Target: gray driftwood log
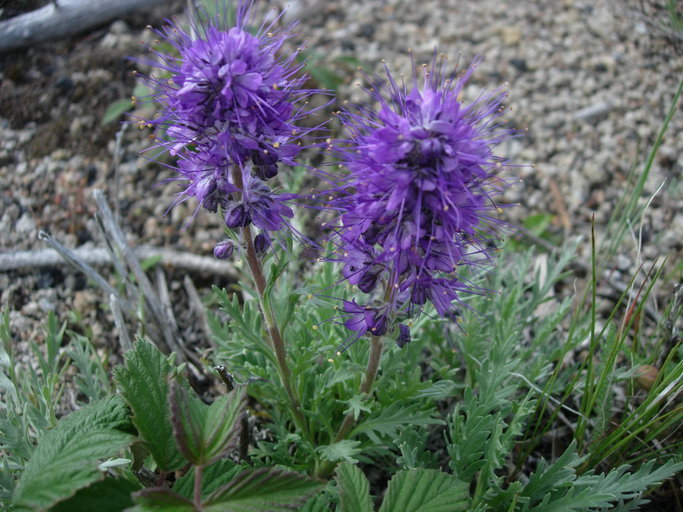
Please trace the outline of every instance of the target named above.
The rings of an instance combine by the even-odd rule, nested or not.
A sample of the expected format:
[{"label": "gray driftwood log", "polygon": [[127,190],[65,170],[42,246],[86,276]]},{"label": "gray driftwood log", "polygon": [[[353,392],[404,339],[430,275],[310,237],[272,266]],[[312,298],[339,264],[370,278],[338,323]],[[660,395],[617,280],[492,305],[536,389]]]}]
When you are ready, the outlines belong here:
[{"label": "gray driftwood log", "polygon": [[170,0],[59,0],[34,11],[8,19],[0,23],[0,53],[10,51],[53,39],[74,35],[110,21],[136,10],[147,9],[169,1]]}]

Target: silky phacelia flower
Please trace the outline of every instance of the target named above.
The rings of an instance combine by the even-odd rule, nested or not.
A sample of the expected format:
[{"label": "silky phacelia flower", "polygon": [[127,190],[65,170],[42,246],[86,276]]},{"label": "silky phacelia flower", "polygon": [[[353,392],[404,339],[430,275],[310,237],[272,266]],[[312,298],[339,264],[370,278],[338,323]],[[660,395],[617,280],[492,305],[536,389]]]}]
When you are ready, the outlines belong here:
[{"label": "silky phacelia flower", "polygon": [[292,197],[274,193],[265,182],[278,174],[279,165],[296,165],[295,159],[316,127],[301,127],[299,122],[314,110],[306,100],[318,91],[304,88],[307,77],[300,73],[303,65],[296,60],[300,49],[288,53],[284,47],[293,25],[283,29],[278,28],[282,13],[259,25],[252,26],[251,18],[258,4],[258,0],[242,0],[237,5],[232,26],[228,26],[229,10],[227,6],[212,18],[194,13],[187,28],[173,22],[155,33],[174,48],[173,54],[153,49],[156,58],[143,61],[159,70],[156,76],[146,77],[146,83],[154,90],[153,99],[164,108],[158,117],[144,123],[157,127],[158,145],[177,157],[178,180],[186,185],[175,203],[194,196],[201,206],[212,212],[221,208],[228,227],[243,227],[252,223],[263,230],[280,230],[292,215],[291,209],[284,203]]},{"label": "silky phacelia flower", "polygon": [[[495,244],[492,236],[499,221],[495,215],[501,211],[494,199],[508,184],[497,175],[506,162],[493,153],[495,146],[513,133],[497,121],[505,94],[501,89],[483,94],[467,105],[460,100],[465,85],[476,67],[476,61],[460,76],[446,76],[444,59],[435,55],[430,66],[425,66],[420,74],[413,64],[413,78],[407,82],[395,80],[385,65],[387,78],[385,85],[367,90],[379,108],[362,108],[357,111],[343,110],[339,116],[350,137],[340,145],[341,160],[348,172],[343,178],[335,205],[341,213],[335,236],[344,277],[363,292],[374,294],[369,307],[345,301],[346,326],[358,334],[368,332],[378,321],[372,313],[381,309],[384,332],[393,327],[387,323],[420,310],[427,302],[431,302],[439,315],[454,317],[461,292],[476,291],[465,282],[460,271],[466,265],[478,265],[488,259]],[[410,333],[407,325],[399,324],[397,343],[401,346],[409,341]]]},{"label": "silky phacelia flower", "polygon": [[359,336],[367,332],[373,335],[379,336],[383,335],[387,332],[388,322],[388,317],[386,311],[368,306],[359,305],[354,301],[343,301],[343,307],[345,314],[346,320],[344,324],[347,328],[358,333]]}]

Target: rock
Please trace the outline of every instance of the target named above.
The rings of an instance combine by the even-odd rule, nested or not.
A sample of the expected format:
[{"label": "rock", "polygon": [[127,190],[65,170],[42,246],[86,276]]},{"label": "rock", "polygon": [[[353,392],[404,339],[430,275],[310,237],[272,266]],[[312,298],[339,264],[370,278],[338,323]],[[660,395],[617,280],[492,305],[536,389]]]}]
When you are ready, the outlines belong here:
[{"label": "rock", "polygon": [[509,59],[509,63],[516,69],[521,72],[525,72],[529,69],[528,67],[527,60],[523,58],[516,57]]},{"label": "rock", "polygon": [[594,123],[598,120],[604,118],[612,110],[613,106],[609,101],[602,101],[583,108],[573,114],[573,119]]},{"label": "rock", "polygon": [[522,35],[521,31],[518,27],[514,26],[506,26],[501,28],[500,29],[500,35],[502,40],[505,45],[515,45],[519,43]]}]

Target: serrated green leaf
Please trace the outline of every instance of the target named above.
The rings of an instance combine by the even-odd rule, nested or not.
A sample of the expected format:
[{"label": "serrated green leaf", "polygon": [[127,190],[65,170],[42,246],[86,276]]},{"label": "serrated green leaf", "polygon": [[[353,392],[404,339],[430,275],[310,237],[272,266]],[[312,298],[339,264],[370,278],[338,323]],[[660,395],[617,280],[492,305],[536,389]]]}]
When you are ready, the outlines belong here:
[{"label": "serrated green leaf", "polygon": [[[227,484],[238,473],[244,468],[228,459],[221,459],[212,464],[205,467],[202,472],[202,496],[206,496],[220,487]],[[188,499],[192,499],[194,492],[194,482],[195,468],[193,467],[175,482],[172,489],[174,492]]]},{"label": "serrated green leaf", "polygon": [[369,483],[362,471],[355,465],[348,463],[342,463],[337,467],[336,474],[336,478],[339,488],[340,505],[339,512],[373,512],[373,507],[370,494]]},{"label": "serrated green leaf", "polygon": [[361,441],[347,439],[332,444],[319,447],[317,449],[323,459],[331,462],[344,461],[352,463],[359,462],[354,457],[363,451],[359,447]]},{"label": "serrated green leaf", "polygon": [[385,497],[379,512],[454,512],[467,510],[469,503],[468,485],[451,475],[437,470],[425,469],[400,471],[390,480]]},{"label": "serrated green leaf", "polygon": [[168,380],[173,372],[173,368],[166,358],[156,347],[146,340],[140,339],[135,344],[134,348],[125,355],[125,365],[116,369],[114,375],[118,386],[133,412],[132,420],[159,468],[166,471],[171,471],[179,468],[186,463],[176,444],[172,430],[170,410],[168,402]]},{"label": "serrated green leaf", "polygon": [[125,512],[196,512],[193,502],[190,500],[174,493],[171,490],[163,488],[154,488],[150,489],[146,489],[135,494],[133,498],[137,505]]},{"label": "serrated green leaf", "polygon": [[[237,294],[228,295],[226,291],[214,286],[213,289],[217,297],[222,308],[227,312],[231,319],[231,329],[237,330],[241,336],[258,347],[260,347],[260,352],[270,359],[273,364],[277,364],[275,356],[271,348],[260,334],[260,327],[256,330],[254,325],[250,325],[252,321],[248,314],[247,304],[244,304],[244,311],[240,303]],[[256,317],[256,322],[261,323],[260,317]]]},{"label": "serrated green leaf", "polygon": [[561,456],[556,459],[552,464],[548,464],[544,458],[540,460],[537,468],[530,476],[522,491],[522,495],[528,497],[532,500],[540,500],[551,490],[556,487],[564,487],[571,484],[572,481],[576,479],[576,467],[582,462],[583,458],[576,453],[576,442],[572,441],[570,445]]},{"label": "serrated green leaf", "polygon": [[364,420],[354,428],[349,436],[351,438],[361,433],[365,433],[374,443],[382,443],[378,435],[383,435],[394,438],[398,437],[398,428],[403,425],[420,425],[445,424],[442,420],[432,418],[430,412],[419,410],[419,403],[411,406],[405,406],[399,403],[394,403],[383,409],[377,416],[371,416]]},{"label": "serrated green leaf", "polygon": [[114,102],[109,105],[104,114],[101,123],[102,125],[106,125],[111,123],[117,120],[123,113],[127,112],[132,109],[133,105],[131,99],[125,98],[114,101]]},{"label": "serrated green leaf", "polygon": [[296,510],[311,496],[322,487],[323,483],[296,473],[275,468],[245,469],[227,484],[210,495],[204,502],[203,512],[275,512],[291,510]]},{"label": "serrated green leaf", "polygon": [[456,385],[452,380],[441,380],[436,382],[435,382],[429,387],[418,392],[416,396],[418,398],[429,398],[435,400],[442,400],[454,396]]},{"label": "serrated green leaf", "polygon": [[368,412],[368,413],[372,411],[371,408],[363,404],[364,396],[360,395],[355,395],[347,401],[348,407],[343,413],[346,414],[353,413],[354,419],[357,420],[359,416],[361,411]]},{"label": "serrated green leaf", "polygon": [[650,461],[642,466],[634,473],[627,472],[629,466],[623,466],[604,474],[597,475],[590,473],[577,477],[574,470],[576,465],[582,460],[574,452],[574,443],[559,459],[549,466],[544,461],[532,475],[530,482],[533,486],[525,486],[519,495],[524,497],[526,502],[522,510],[532,512],[576,512],[611,508],[616,502],[623,503],[632,500],[638,500],[644,491],[679,472],[683,467],[682,463],[667,462],[654,469],[655,461]]},{"label": "serrated green leaf", "polygon": [[118,455],[121,449],[135,441],[127,407],[120,395],[113,395],[89,405],[67,416],[58,423],[55,429],[45,434],[38,445],[18,482],[14,496],[14,502],[17,510],[25,510],[38,511],[45,510],[72,496],[79,490],[103,478],[104,474],[97,468],[101,461]]},{"label": "serrated green leaf", "polygon": [[202,466],[210,464],[222,456],[236,437],[239,425],[238,416],[243,408],[245,393],[244,388],[240,388],[229,394],[222,396],[209,406],[183,388],[177,382],[172,382],[169,397],[174,437],[180,450],[187,459],[196,465]]},{"label": "serrated green leaf", "polygon": [[51,512],[65,512],[86,511],[109,512],[120,512],[125,510],[133,505],[132,493],[138,491],[141,487],[139,483],[123,478],[110,478],[97,482],[88,487],[80,490],[71,498],[58,504],[57,506],[51,509]]},{"label": "serrated green leaf", "polygon": [[321,492],[308,500],[299,510],[299,512],[328,512],[333,509],[331,504],[331,500],[329,494]]}]

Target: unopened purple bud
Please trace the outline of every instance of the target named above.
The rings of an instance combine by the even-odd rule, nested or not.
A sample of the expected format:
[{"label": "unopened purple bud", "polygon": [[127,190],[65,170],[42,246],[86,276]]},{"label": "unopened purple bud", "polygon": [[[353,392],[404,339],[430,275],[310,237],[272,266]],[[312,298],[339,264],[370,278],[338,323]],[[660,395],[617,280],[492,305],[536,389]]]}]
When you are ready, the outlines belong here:
[{"label": "unopened purple bud", "polygon": [[253,165],[253,171],[254,175],[260,179],[265,180],[272,178],[278,174],[278,166],[274,164],[270,165]]},{"label": "unopened purple bud", "polygon": [[271,242],[270,238],[264,233],[259,233],[254,239],[254,245],[257,255],[260,256],[264,255],[268,250],[270,248]]},{"label": "unopened purple bud", "polygon": [[368,244],[372,245],[376,243],[381,232],[380,227],[376,224],[372,224],[363,234],[364,241]]},{"label": "unopened purple bud", "polygon": [[376,287],[378,279],[379,273],[372,272],[368,271],[363,274],[359,280],[357,285],[360,290],[365,293],[369,293]]},{"label": "unopened purple bud", "polygon": [[418,283],[415,283],[412,288],[411,292],[410,303],[417,305],[424,305],[426,301],[427,297],[427,291],[425,287]]},{"label": "unopened purple bud", "polygon": [[370,328],[371,334],[375,336],[381,336],[386,334],[388,325],[387,322],[387,318],[385,314],[378,313],[374,319],[374,326]]},{"label": "unopened purple bud", "polygon": [[204,208],[208,211],[215,214],[218,208],[218,202],[216,198],[212,196],[205,199],[204,200],[202,204],[203,204]]},{"label": "unopened purple bud", "polygon": [[214,249],[214,255],[216,259],[223,260],[228,259],[232,256],[234,248],[233,242],[229,240],[225,240],[217,244]]},{"label": "unopened purple bud", "polygon": [[252,171],[255,176],[262,180],[267,180],[277,175],[278,171],[277,158],[273,153],[256,152],[252,158]]},{"label": "unopened purple bud", "polygon": [[399,348],[402,348],[411,341],[411,335],[409,327],[403,324],[399,324],[399,334],[396,340],[396,344],[397,344]]},{"label": "unopened purple bud", "polygon": [[243,205],[238,205],[233,208],[226,214],[225,219],[226,226],[232,229],[247,226],[251,221],[250,215],[246,211]]}]

